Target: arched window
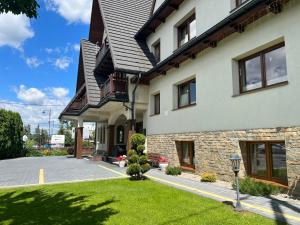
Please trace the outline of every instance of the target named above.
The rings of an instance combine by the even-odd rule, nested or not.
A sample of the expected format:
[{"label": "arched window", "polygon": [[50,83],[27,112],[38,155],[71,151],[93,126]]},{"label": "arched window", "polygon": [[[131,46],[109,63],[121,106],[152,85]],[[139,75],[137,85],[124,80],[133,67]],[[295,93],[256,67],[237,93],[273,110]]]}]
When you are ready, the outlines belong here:
[{"label": "arched window", "polygon": [[124,142],[124,127],[121,125],[120,124],[117,128],[117,144],[123,144]]}]

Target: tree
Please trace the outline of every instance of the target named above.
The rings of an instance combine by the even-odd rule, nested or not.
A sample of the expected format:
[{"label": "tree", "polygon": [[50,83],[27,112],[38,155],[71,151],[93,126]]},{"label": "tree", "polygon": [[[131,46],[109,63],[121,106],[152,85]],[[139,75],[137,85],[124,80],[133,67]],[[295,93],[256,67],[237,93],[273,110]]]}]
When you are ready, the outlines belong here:
[{"label": "tree", "polygon": [[128,152],[129,159],[128,161],[129,165],[126,172],[129,175],[134,179],[139,180],[143,179],[143,174],[150,170],[150,165],[149,165],[147,156],[144,154],[145,146],[144,147],[145,141],[145,136],[142,134],[134,134],[131,138],[131,144],[133,149]]},{"label": "tree", "polygon": [[36,0],[0,0],[0,13],[4,13],[11,12],[16,15],[23,14],[30,18],[37,18],[37,8],[39,8],[40,7]]},{"label": "tree", "polygon": [[66,123],[60,122],[60,126],[57,134],[60,135],[65,135],[65,146],[69,147],[70,146],[74,145],[74,141],[72,137],[72,129],[74,126],[74,124],[69,122],[70,123]]},{"label": "tree", "polygon": [[0,159],[16,158],[19,157],[24,156],[25,152],[23,150],[23,142],[22,138],[23,134],[23,123],[20,114],[15,112],[9,111],[3,110],[5,109],[0,109]]}]

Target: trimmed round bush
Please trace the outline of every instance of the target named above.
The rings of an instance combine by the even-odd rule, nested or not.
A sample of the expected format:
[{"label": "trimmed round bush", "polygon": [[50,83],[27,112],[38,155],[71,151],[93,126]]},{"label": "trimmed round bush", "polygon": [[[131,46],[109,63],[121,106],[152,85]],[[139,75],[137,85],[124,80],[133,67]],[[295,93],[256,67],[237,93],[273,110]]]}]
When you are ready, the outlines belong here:
[{"label": "trimmed round bush", "polygon": [[143,153],[144,149],[145,151],[145,146],[143,145],[139,145],[137,146],[137,150],[139,153]]},{"label": "trimmed round bush", "polygon": [[146,155],[142,155],[141,157],[140,155],[139,162],[140,164],[144,164],[148,163],[148,159]]},{"label": "trimmed round bush", "polygon": [[132,147],[137,150],[137,147],[141,145],[144,145],[145,143],[145,136],[143,134],[135,133],[137,134],[133,134],[130,140],[131,140]]},{"label": "trimmed round bush", "polygon": [[131,164],[138,163],[139,159],[139,157],[136,153],[135,155],[133,155],[129,158],[128,162],[129,160],[129,164]]},{"label": "trimmed round bush", "polygon": [[135,155],[137,154],[135,150],[129,150],[128,153],[128,157],[132,157],[130,156]]},{"label": "trimmed round bush", "polygon": [[144,163],[146,164],[142,164],[141,167],[141,172],[144,173],[145,173],[151,169],[151,167],[149,163]]},{"label": "trimmed round bush", "polygon": [[136,163],[132,163],[134,164],[130,164],[127,169],[126,173],[131,176],[138,176],[140,172],[140,165]]},{"label": "trimmed round bush", "polygon": [[217,179],[216,174],[207,172],[205,174],[204,172],[201,176],[201,182],[216,182]]}]

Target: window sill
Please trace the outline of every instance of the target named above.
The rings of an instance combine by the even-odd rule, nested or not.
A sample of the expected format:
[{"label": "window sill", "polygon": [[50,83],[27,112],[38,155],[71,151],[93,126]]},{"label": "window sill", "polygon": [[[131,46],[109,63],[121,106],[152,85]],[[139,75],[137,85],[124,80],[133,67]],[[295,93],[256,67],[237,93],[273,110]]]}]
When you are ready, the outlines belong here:
[{"label": "window sill", "polygon": [[232,97],[237,97],[249,94],[263,91],[279,87],[288,85],[288,81],[284,81],[286,82],[283,82],[275,84],[265,87],[260,88],[247,91],[232,95]]},{"label": "window sill", "polygon": [[152,114],[148,117],[153,117],[161,115],[159,114],[161,113],[157,114]]},{"label": "window sill", "polygon": [[256,182],[260,182],[265,184],[269,184],[275,186],[286,189],[288,188],[288,185],[282,182],[270,180],[262,178],[258,178],[258,177],[251,175],[250,177],[256,181]]},{"label": "window sill", "polygon": [[175,111],[187,108],[192,107],[198,105],[195,103],[193,104],[192,104],[180,107],[174,109],[171,111]]}]

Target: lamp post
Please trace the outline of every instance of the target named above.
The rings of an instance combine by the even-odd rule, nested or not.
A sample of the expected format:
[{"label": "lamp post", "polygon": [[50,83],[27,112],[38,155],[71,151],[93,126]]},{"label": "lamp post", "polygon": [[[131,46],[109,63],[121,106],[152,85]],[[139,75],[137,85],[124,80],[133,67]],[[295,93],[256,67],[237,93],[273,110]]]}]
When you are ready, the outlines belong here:
[{"label": "lamp post", "polygon": [[240,163],[241,159],[239,155],[237,154],[233,154],[230,159],[232,164],[232,169],[235,175],[236,191],[237,196],[237,200],[235,210],[240,212],[243,211],[240,201],[239,190],[239,185],[238,174],[240,170]]}]

